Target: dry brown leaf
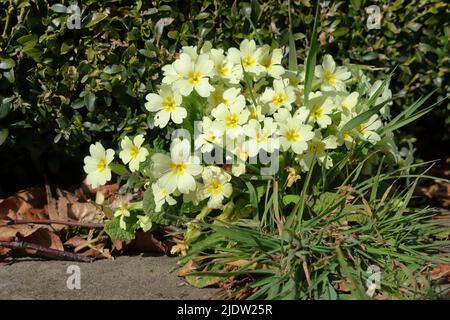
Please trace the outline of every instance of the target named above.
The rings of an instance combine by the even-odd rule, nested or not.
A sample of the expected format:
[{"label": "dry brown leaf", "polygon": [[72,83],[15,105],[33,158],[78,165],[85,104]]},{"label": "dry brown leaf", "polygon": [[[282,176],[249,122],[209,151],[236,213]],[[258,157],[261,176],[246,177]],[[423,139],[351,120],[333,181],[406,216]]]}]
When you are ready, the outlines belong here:
[{"label": "dry brown leaf", "polygon": [[437,280],[441,278],[448,277],[450,281],[450,264],[444,265],[445,264],[441,264],[439,265],[438,265],[432,270],[431,275],[431,279],[433,280]]},{"label": "dry brown leaf", "polygon": [[70,246],[75,248],[85,243],[87,240],[77,235],[75,235],[65,242],[64,241],[64,245]]},{"label": "dry brown leaf", "polygon": [[28,236],[23,239],[26,242],[35,244],[43,246],[49,248],[57,250],[64,251],[64,248],[59,236],[47,229],[43,228],[39,228],[37,231]]},{"label": "dry brown leaf", "polygon": [[99,210],[97,208],[94,204],[88,202],[84,203],[80,202],[68,203],[68,214],[69,218],[73,219],[80,222],[89,223],[98,223],[103,221],[103,213]]},{"label": "dry brown leaf", "polygon": [[25,225],[13,225],[9,226],[0,226],[0,241],[14,241],[15,238],[18,237],[24,238],[29,236],[40,229],[44,227],[41,226]]},{"label": "dry brown leaf", "polygon": [[[10,219],[14,220],[27,219],[47,219],[48,217],[44,209],[47,202],[45,190],[41,188],[30,188],[19,192],[14,195],[3,200],[0,204],[0,219]],[[35,211],[31,211],[32,208]]]},{"label": "dry brown leaf", "polygon": [[193,260],[189,260],[186,264],[177,271],[176,275],[179,277],[184,277],[189,273],[197,268],[198,266]]},{"label": "dry brown leaf", "polygon": [[230,266],[241,267],[250,263],[250,261],[242,259],[238,260],[235,260],[226,262],[225,264]]}]

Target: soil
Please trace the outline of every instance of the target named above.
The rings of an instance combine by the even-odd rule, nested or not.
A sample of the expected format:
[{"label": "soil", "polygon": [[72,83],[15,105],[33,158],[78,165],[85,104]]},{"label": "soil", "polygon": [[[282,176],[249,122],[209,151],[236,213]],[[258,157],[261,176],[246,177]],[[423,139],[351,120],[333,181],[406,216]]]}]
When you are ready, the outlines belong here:
[{"label": "soil", "polygon": [[[176,259],[165,256],[158,256],[141,255],[137,256],[118,256],[115,261],[107,260],[99,260],[92,263],[78,263],[62,261],[53,261],[29,258],[16,259],[10,264],[0,265],[0,299],[61,299],[65,300],[80,299],[165,299],[190,300],[207,299],[218,299],[217,289],[199,289],[189,286],[183,279],[176,276]],[[69,265],[77,265],[80,269],[80,289],[69,289],[67,285],[68,279],[75,274],[67,273]],[[76,281],[68,282],[76,285]]]}]

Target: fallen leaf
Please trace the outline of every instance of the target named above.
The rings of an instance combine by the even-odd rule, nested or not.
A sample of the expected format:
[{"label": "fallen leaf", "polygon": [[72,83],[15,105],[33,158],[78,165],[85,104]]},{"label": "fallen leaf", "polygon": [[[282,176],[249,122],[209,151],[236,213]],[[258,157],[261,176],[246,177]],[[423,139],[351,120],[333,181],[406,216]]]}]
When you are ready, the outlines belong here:
[{"label": "fallen leaf", "polygon": [[[9,219],[15,220],[26,219],[47,219],[48,217],[44,209],[47,202],[45,190],[41,188],[31,188],[24,190],[17,193],[16,194],[5,199],[0,203],[0,219],[4,220]],[[34,209],[34,211],[30,210]]]},{"label": "fallen leaf", "polygon": [[10,226],[0,226],[0,241],[13,241],[17,237],[24,238],[29,236],[40,229],[44,227],[40,226],[28,225],[12,225]]},{"label": "fallen leaf", "polygon": [[450,281],[450,264],[446,265],[442,264],[439,265],[437,265],[431,272],[431,279],[433,280],[437,280],[441,278],[448,277]]},{"label": "fallen leaf", "polygon": [[189,273],[197,268],[198,266],[193,260],[189,260],[186,264],[179,269],[176,274],[179,277],[184,277]]},{"label": "fallen leaf", "polygon": [[36,244],[49,248],[57,250],[64,251],[64,248],[59,236],[47,229],[43,228],[40,228],[28,236],[23,238],[23,241],[30,243]]},{"label": "fallen leaf", "polygon": [[75,235],[65,242],[64,241],[64,245],[74,247],[74,248],[79,246],[83,244],[88,240],[84,239],[78,235]]}]

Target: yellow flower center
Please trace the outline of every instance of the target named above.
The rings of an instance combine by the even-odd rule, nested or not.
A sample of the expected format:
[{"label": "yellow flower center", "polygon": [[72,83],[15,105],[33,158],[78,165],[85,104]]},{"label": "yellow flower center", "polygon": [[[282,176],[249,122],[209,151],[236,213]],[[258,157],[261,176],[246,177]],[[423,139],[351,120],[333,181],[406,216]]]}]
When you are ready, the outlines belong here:
[{"label": "yellow flower center", "polygon": [[267,140],[267,136],[266,134],[262,132],[258,132],[256,135],[256,141],[259,143],[264,141]]},{"label": "yellow flower center", "polygon": [[172,97],[168,96],[167,96],[163,102],[162,105],[165,111],[167,112],[171,112],[175,110],[176,103],[175,101]]},{"label": "yellow flower center", "polygon": [[314,140],[310,142],[309,149],[311,152],[320,153],[320,152],[323,148],[323,144],[320,141]]},{"label": "yellow flower center", "polygon": [[160,193],[162,197],[166,197],[169,193],[167,189],[168,188],[162,188],[160,191]]},{"label": "yellow flower center", "polygon": [[320,106],[316,106],[313,111],[312,113],[312,117],[317,120],[318,119],[320,119],[323,115],[324,111],[322,107]]},{"label": "yellow flower center", "polygon": [[216,136],[214,134],[210,134],[207,139],[209,142],[214,142],[216,140]]},{"label": "yellow flower center", "polygon": [[201,75],[199,71],[194,71],[196,72],[190,71],[188,75],[189,79],[188,78],[189,83],[194,85],[199,83],[201,78]]},{"label": "yellow flower center", "polygon": [[130,151],[130,155],[132,159],[136,159],[138,157],[140,149],[139,147],[134,145],[134,146],[131,147]]},{"label": "yellow flower center", "polygon": [[271,58],[267,58],[262,61],[262,65],[268,70],[271,70],[273,65],[272,60]]},{"label": "yellow flower center", "polygon": [[248,55],[242,60],[243,67],[244,66],[246,68],[252,67],[256,62],[256,59]]},{"label": "yellow flower center", "polygon": [[234,113],[233,113],[226,117],[226,126],[231,128],[235,128],[238,124],[239,118],[238,114]]},{"label": "yellow flower center", "polygon": [[346,102],[342,102],[342,104],[341,105],[343,110],[348,111],[349,109],[349,107],[347,103]]},{"label": "yellow flower center", "polygon": [[366,128],[365,124],[359,124],[357,127],[357,131],[362,134],[364,134],[364,133],[366,129]]},{"label": "yellow flower center", "polygon": [[173,163],[172,161],[171,166],[173,176],[174,175],[180,175],[180,176],[184,175],[186,167],[186,164],[181,164]]},{"label": "yellow flower center", "polygon": [[209,181],[207,190],[209,190],[207,191],[215,196],[218,196],[222,191],[223,190],[223,186],[220,180],[212,180],[210,181]]},{"label": "yellow flower center", "polygon": [[100,160],[97,164],[97,168],[100,173],[104,171],[106,169],[107,165],[106,158],[105,160],[104,158]]},{"label": "yellow flower center", "polygon": [[286,139],[291,142],[295,142],[300,138],[300,134],[294,129],[290,129],[286,134]]},{"label": "yellow flower center", "polygon": [[218,72],[220,76],[224,77],[228,75],[230,71],[228,67],[224,66],[220,66],[219,70]]},{"label": "yellow flower center", "polygon": [[250,119],[257,119],[258,116],[256,108],[253,108],[250,115]]},{"label": "yellow flower center", "polygon": [[334,85],[336,81],[336,78],[334,73],[328,70],[326,70],[324,76],[324,81],[329,85]]},{"label": "yellow flower center", "polygon": [[285,104],[287,100],[287,98],[284,92],[278,92],[273,96],[272,101],[272,103],[276,106],[281,106]]}]

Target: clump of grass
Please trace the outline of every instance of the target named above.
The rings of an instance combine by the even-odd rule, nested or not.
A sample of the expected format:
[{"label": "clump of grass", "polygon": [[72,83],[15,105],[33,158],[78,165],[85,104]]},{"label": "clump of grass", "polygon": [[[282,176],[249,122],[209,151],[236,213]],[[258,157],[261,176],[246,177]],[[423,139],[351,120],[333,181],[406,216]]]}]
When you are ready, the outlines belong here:
[{"label": "clump of grass", "polygon": [[[181,259],[180,264],[192,260],[200,264],[201,268],[215,271],[197,272],[191,275],[227,278],[248,275],[246,284],[233,290],[231,295],[253,299],[365,299],[370,297],[383,298],[423,298],[436,296],[429,279],[428,272],[433,264],[449,262],[449,258],[440,254],[442,249],[450,244],[447,238],[448,230],[434,222],[431,218],[434,213],[432,208],[408,208],[419,176],[407,186],[399,182],[399,173],[395,172],[380,174],[353,185],[343,184],[333,192],[318,192],[304,195],[304,219],[300,221],[295,229],[285,228],[286,222],[280,227],[255,227],[254,220],[240,220],[231,223],[227,222],[201,223],[205,233],[193,244],[189,254]],[[379,271],[379,288],[374,292],[366,292],[374,274],[370,269]],[[357,168],[347,180],[355,179],[359,174]],[[292,204],[283,207],[285,212],[292,212]]]}]

